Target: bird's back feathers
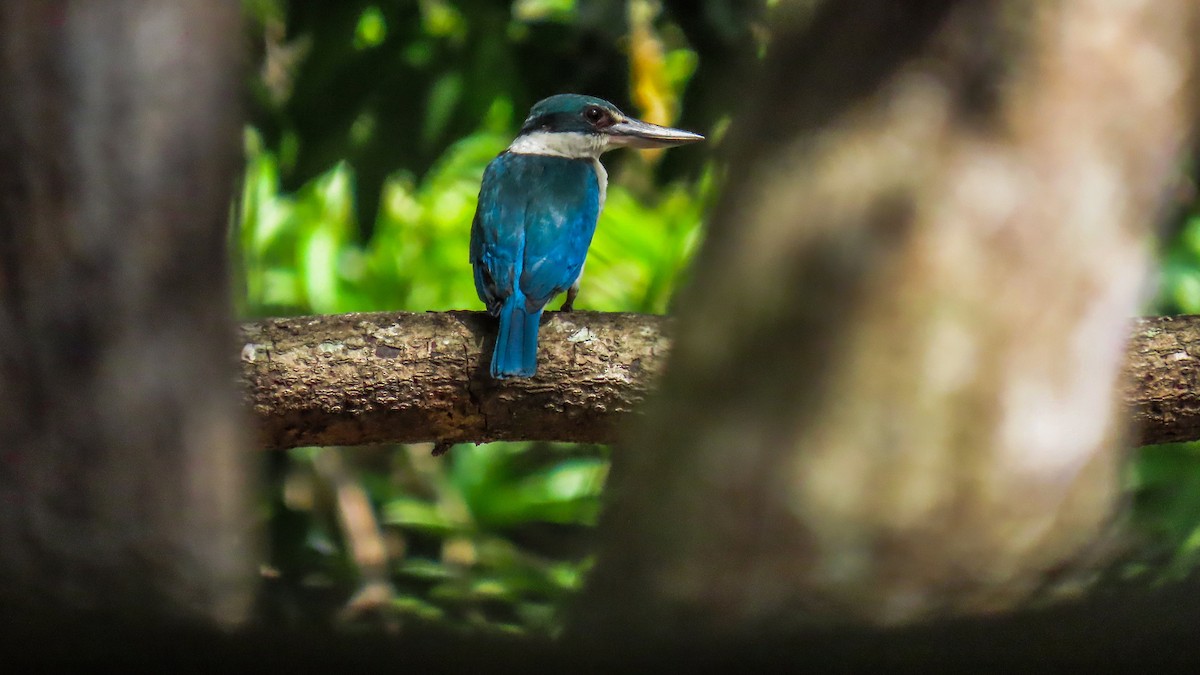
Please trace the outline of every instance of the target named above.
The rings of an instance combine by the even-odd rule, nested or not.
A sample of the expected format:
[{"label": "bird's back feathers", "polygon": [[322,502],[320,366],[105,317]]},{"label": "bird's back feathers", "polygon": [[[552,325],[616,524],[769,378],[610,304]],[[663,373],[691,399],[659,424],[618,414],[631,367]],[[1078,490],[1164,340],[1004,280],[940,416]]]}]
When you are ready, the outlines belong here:
[{"label": "bird's back feathers", "polygon": [[501,319],[491,370],[494,377],[530,377],[536,366],[538,322],[545,306],[556,296],[566,291],[579,277],[595,228],[601,201],[601,187],[594,160],[504,152],[491,162],[485,172],[471,234],[471,256],[477,292],[491,313]]}]

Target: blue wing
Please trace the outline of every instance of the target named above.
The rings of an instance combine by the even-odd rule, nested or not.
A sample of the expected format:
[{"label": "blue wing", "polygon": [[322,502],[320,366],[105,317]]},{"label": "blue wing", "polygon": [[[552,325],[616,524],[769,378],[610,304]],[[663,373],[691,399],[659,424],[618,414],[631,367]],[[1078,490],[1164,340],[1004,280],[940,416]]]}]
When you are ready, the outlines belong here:
[{"label": "blue wing", "polygon": [[531,311],[540,310],[555,296],[566,291],[579,275],[594,233],[599,210],[599,185],[592,160],[504,153],[491,162],[485,172],[472,229],[470,257],[474,267],[477,292],[492,314],[496,314],[506,298],[519,291]]},{"label": "blue wing", "polygon": [[504,185],[513,181],[514,175],[506,154],[501,154],[486,167],[472,224],[470,246],[470,261],[474,269],[474,277],[477,293],[491,314],[497,315],[504,299],[513,293],[515,280],[519,277],[524,236],[525,200],[509,194]]}]

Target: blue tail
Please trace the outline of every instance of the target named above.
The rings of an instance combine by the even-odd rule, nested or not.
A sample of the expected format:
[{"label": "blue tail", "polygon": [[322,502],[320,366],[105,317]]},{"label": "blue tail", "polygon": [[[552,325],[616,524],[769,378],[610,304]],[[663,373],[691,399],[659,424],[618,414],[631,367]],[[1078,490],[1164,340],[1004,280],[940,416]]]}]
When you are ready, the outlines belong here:
[{"label": "blue tail", "polygon": [[519,294],[515,294],[504,301],[499,314],[499,328],[490,369],[492,377],[499,379],[511,377],[532,377],[536,371],[539,323],[542,310],[531,312],[527,310],[524,297]]}]

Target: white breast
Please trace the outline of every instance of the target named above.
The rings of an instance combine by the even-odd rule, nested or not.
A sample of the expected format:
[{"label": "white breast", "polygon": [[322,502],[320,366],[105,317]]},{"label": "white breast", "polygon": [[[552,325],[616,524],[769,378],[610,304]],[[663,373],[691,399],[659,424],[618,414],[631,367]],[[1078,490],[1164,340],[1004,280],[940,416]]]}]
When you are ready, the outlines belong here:
[{"label": "white breast", "polygon": [[598,157],[594,157],[593,162],[599,189],[599,210],[603,210],[606,198],[607,178],[608,179],[606,170],[600,161]]}]

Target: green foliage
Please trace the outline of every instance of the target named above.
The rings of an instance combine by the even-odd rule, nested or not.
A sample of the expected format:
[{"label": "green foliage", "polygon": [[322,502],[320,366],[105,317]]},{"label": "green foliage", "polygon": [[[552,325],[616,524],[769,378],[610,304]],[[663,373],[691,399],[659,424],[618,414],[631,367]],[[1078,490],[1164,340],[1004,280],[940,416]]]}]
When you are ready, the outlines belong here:
[{"label": "green foliage", "polygon": [[[567,0],[518,0],[509,7],[496,3],[439,0],[323,3],[245,0],[264,37],[253,124],[245,133],[246,169],[235,231],[244,317],[357,311],[479,309],[467,255],[470,226],[484,166],[509,144],[529,104],[556,91],[585,91],[622,101],[627,67],[619,49],[623,4]],[[444,458],[431,458],[427,446],[346,451],[392,549],[388,578],[397,592],[388,609],[405,618],[488,630],[554,633],[559,606],[579,587],[590,562],[589,539],[609,465],[606,447],[501,443],[456,447]],[[692,171],[661,171],[655,154],[615,153],[605,158],[612,178],[576,305],[582,309],[664,312],[698,242],[699,227],[715,193],[715,169],[691,149]],[[271,513],[274,579],[268,601],[288,621],[335,615],[360,581],[330,499],[321,499],[315,461],[322,449],[303,447],[277,459]],[[673,112],[681,108],[680,95],[703,63],[674,24],[658,21],[640,35],[664,57],[640,64],[635,76],[655,82],[648,101]]]},{"label": "green foliage", "polygon": [[1182,313],[1193,314],[1200,313],[1200,212],[1193,211],[1184,217],[1174,236],[1167,241],[1164,249],[1160,272],[1159,296],[1156,303],[1160,314],[1175,314]]},{"label": "green foliage", "polygon": [[[1200,442],[1146,446],[1140,449],[1130,472],[1129,486],[1135,498],[1134,513],[1138,533],[1149,543],[1158,564],[1150,567],[1137,564],[1130,569],[1154,569],[1164,581],[1181,579],[1200,566]],[[1200,194],[1197,190],[1195,168],[1191,167],[1186,185],[1193,195],[1189,203],[1177,204],[1180,209],[1162,242],[1158,269],[1156,295],[1149,309],[1150,313],[1166,315],[1200,313]]]},{"label": "green foliage", "polygon": [[[242,195],[239,235],[245,287],[244,313],[251,316],[382,310],[434,310],[482,308],[475,294],[467,254],[470,227],[483,168],[507,143],[510,135],[484,130],[454,143],[419,183],[409,174],[394,175],[384,182],[381,207],[370,238],[360,244],[354,217],[354,171],[343,161],[289,194],[280,192],[278,158],[262,147],[256,132],[248,133],[248,163]],[[621,184],[613,184],[589,256],[579,308],[662,312],[697,242],[698,228],[712,193],[712,171],[706,172],[700,183],[667,185],[653,201],[641,200]]]},{"label": "green foliage", "polygon": [[554,632],[557,608],[579,587],[589,563],[585,554],[558,558],[538,551],[538,544],[526,532],[524,544],[516,543],[525,527],[537,523],[553,523],[564,527],[592,525],[608,465],[601,457],[560,446],[540,445],[531,450],[523,444],[494,444],[489,447],[462,447],[455,449],[436,503],[400,494],[383,505],[384,522],[403,530],[420,531],[439,537],[444,542],[438,557],[407,557],[396,569],[402,602],[423,602],[438,609],[443,619],[492,628]]},{"label": "green foliage", "polygon": [[[469,229],[483,168],[508,142],[510,134],[484,129],[451,145],[422,180],[405,173],[392,176],[384,184],[379,215],[369,239],[360,243],[354,218],[354,172],[342,161],[291,193],[280,191],[278,158],[264,148],[254,130],[247,131],[247,161],[238,232],[245,287],[244,313],[254,315],[389,310],[479,309],[467,256]],[[562,560],[514,542],[509,533],[536,525],[586,531],[595,522],[608,462],[603,448],[589,447],[573,450],[547,445],[493,444],[455,447],[447,461],[436,463],[427,496],[417,496],[378,474],[364,473],[385,525],[409,540],[426,543],[429,551],[400,558],[393,571],[399,594],[392,609],[406,616],[495,629],[552,631],[556,609],[577,586],[589,562],[585,554]],[[699,226],[712,193],[712,171],[697,183],[667,185],[653,201],[642,200],[617,182],[613,184],[597,231],[578,304],[582,308],[663,312],[697,240]],[[286,549],[306,559],[334,558],[314,564],[334,583],[351,589],[354,572],[335,532],[312,513],[310,527],[295,530]],[[296,452],[291,461],[302,464],[312,461],[310,452]],[[294,518],[282,503],[277,518]],[[490,120],[509,119],[506,110],[499,110]]]},{"label": "green foliage", "polygon": [[[387,574],[396,592],[387,609],[402,617],[468,628],[549,634],[556,632],[559,607],[579,588],[590,561],[586,539],[595,519],[608,465],[603,447],[499,443],[488,446],[459,446],[444,458],[432,458],[426,448],[345,450],[344,456],[358,461],[361,482],[376,508],[385,540],[394,544]],[[321,487],[314,468],[318,453],[332,450],[303,448],[292,451],[273,504],[275,567],[281,580],[273,585],[276,605],[317,604],[317,590],[335,589],[334,605],[346,600],[356,584],[356,570],[346,554],[338,525],[330,512],[332,499],[319,499]]]},{"label": "green foliage", "polygon": [[1136,499],[1134,512],[1138,531],[1151,550],[1151,558],[1159,562],[1154,568],[1163,580],[1178,580],[1184,578],[1200,565],[1200,443],[1180,443],[1146,447],[1141,449],[1130,476],[1130,487]]},{"label": "green foliage", "polygon": [[[498,101],[507,101],[521,116],[536,99],[566,91],[595,94],[626,105],[641,79],[660,79],[669,86],[654,90],[673,110],[693,80],[704,96],[685,109],[697,118],[682,120],[690,128],[706,128],[728,111],[735,99],[718,97],[705,80],[706,69],[723,67],[753,53],[751,23],[761,15],[763,3],[704,0],[705,12],[696,12],[695,4],[649,3],[655,29],[649,37],[665,55],[664,62],[633,74],[627,59],[627,3],[602,0],[352,0],[311,3],[283,0],[242,0],[256,36],[258,74],[252,81],[252,123],[276,158],[280,187],[291,193],[343,160],[354,167],[360,191],[354,207],[368,232],[383,194],[384,182],[401,170],[420,177],[444,157],[445,146],[474,133]],[[698,153],[669,158],[671,176],[693,178],[700,169]],[[717,58],[700,60],[690,36],[705,43]]]}]

